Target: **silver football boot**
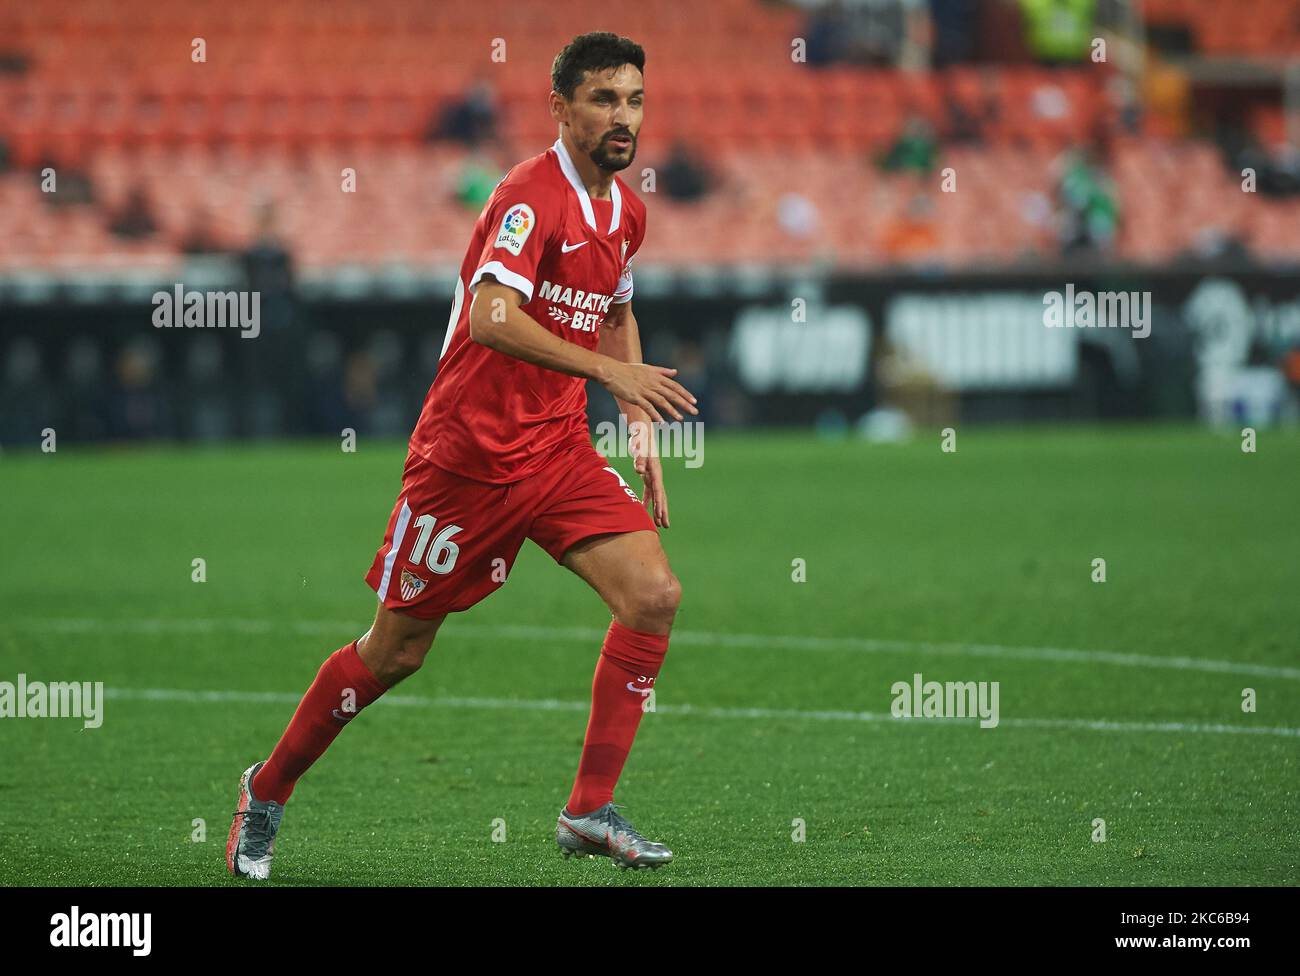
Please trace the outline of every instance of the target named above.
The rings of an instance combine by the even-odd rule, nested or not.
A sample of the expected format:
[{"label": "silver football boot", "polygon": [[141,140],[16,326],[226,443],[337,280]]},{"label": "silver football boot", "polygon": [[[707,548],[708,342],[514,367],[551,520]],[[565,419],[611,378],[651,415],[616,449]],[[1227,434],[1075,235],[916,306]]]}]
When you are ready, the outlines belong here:
[{"label": "silver football boot", "polygon": [[582,816],[574,816],[565,808],[558,817],[556,838],[558,846],[566,859],[575,856],[608,856],[623,869],[656,868],[673,860],[672,851],[664,844],[647,840],[616,810],[616,805],[610,802]]},{"label": "silver football boot", "polygon": [[252,791],[252,780],[265,761],[256,763],[244,772],[240,779],[238,803],[228,838],[226,853],[227,866],[231,874],[264,880],[269,878],[275,838],[284,812],[284,806],[274,801],[260,801],[255,798]]}]

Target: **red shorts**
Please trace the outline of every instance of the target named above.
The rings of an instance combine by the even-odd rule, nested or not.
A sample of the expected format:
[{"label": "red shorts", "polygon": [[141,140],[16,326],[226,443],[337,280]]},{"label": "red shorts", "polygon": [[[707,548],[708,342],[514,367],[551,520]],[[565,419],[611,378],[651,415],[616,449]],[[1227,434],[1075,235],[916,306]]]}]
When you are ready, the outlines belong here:
[{"label": "red shorts", "polygon": [[654,523],[635,493],[588,441],[561,450],[542,472],[507,486],[468,480],[435,465],[417,453],[408,453],[401,488],[381,546],[365,579],[385,606],[424,619],[468,609],[502,586],[525,538],[532,540],[559,562],[571,546],[595,535],[655,529]]}]

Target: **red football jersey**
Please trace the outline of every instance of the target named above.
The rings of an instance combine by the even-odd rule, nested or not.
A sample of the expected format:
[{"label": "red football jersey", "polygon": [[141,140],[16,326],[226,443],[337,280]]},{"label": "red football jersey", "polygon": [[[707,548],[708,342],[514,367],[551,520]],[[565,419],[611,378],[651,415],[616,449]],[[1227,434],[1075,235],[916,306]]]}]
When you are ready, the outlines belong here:
[{"label": "red football jersey", "polygon": [[631,300],[633,288],[629,264],[644,240],[645,205],[615,176],[609,201],[591,199],[561,139],[547,151],[515,166],[497,186],[478,220],[459,274],[439,367],[410,442],[410,449],[442,468],[467,478],[492,483],[513,483],[538,472],[558,449],[578,438],[589,441],[584,380],[507,356],[473,341],[469,335],[469,309],[473,290],[486,273],[523,294],[522,310],[557,336],[594,350],[604,318],[613,304]]}]

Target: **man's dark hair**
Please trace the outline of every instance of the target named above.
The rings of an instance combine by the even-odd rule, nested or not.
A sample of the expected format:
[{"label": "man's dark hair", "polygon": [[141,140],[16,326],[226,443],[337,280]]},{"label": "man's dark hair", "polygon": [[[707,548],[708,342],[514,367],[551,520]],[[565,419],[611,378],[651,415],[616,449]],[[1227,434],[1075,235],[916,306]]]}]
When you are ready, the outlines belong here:
[{"label": "man's dark hair", "polygon": [[645,55],[642,47],[626,37],[621,37],[611,32],[590,32],[576,37],[561,50],[554,60],[551,74],[552,88],[567,100],[572,100],[576,89],[583,79],[585,72],[616,68],[629,63],[644,72]]}]

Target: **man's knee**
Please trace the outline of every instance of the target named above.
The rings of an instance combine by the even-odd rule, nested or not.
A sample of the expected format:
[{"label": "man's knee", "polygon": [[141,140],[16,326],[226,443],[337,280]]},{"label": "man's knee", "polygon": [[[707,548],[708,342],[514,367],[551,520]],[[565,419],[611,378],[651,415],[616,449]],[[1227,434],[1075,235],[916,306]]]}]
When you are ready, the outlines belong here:
[{"label": "man's knee", "polygon": [[680,582],[670,570],[664,569],[639,580],[633,590],[624,596],[622,608],[615,608],[616,616],[626,618],[634,629],[656,630],[671,626],[681,600],[682,590]]}]

